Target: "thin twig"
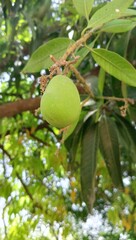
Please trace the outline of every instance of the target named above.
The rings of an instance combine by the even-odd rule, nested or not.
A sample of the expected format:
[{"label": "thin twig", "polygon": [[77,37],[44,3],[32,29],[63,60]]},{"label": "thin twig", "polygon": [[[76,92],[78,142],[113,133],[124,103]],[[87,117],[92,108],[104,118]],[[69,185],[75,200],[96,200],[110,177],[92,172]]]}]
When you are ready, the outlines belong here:
[{"label": "thin twig", "polygon": [[6,149],[4,148],[2,144],[0,144],[0,147],[4,154],[6,154],[11,161],[12,159],[10,155]]},{"label": "thin twig", "polygon": [[[46,212],[45,210],[41,204],[37,202],[36,202],[29,190],[27,186],[24,182],[23,180],[17,171],[15,171],[17,177],[20,181],[26,193],[32,201],[34,209],[35,208],[39,208],[42,212],[47,214],[47,210]],[[7,150],[6,151],[1,143],[0,146],[0,147],[2,150],[8,157],[12,163],[13,168],[14,167],[13,160],[13,159],[10,155]]]},{"label": "thin twig", "polygon": [[3,154],[3,161],[2,159],[3,163],[4,176],[6,179],[6,165],[4,155],[4,151]]},{"label": "thin twig", "polygon": [[120,98],[112,96],[98,96],[100,97],[96,97],[96,99],[102,99],[103,101],[103,99],[107,100],[118,101],[127,102],[133,105],[134,104],[136,100],[135,100],[131,98]]},{"label": "thin twig", "polygon": [[44,145],[49,147],[51,145],[49,143],[45,142],[33,134],[30,133],[30,136],[38,142],[43,144]]},{"label": "thin twig", "polygon": [[81,104],[82,108],[90,99],[90,97],[88,97],[82,101]]},{"label": "thin twig", "polygon": [[[82,36],[81,37],[81,38],[77,40],[74,44],[70,45],[64,54],[60,59],[56,59],[53,55],[50,55],[50,57],[54,64],[50,67],[50,74],[46,76],[41,76],[40,80],[40,84],[41,92],[44,93],[46,86],[46,82],[51,79],[56,74],[61,74],[62,72],[61,66],[62,67],[64,67],[64,74],[66,74],[66,71],[68,68],[72,70],[72,67],[74,63],[78,60],[79,56],[77,56],[73,59],[75,60],[67,61],[67,59],[70,55],[74,54],[75,50],[76,50],[85,44],[86,42],[91,36],[94,31],[91,30]],[[75,68],[73,68],[74,72],[78,77],[80,81],[82,81],[83,84],[87,93],[89,94],[91,98],[93,98],[93,94],[91,90],[89,88],[80,74]]]},{"label": "thin twig", "polygon": [[2,217],[4,228],[4,232],[6,240],[7,238],[7,228],[5,220],[5,213],[6,209],[10,203],[11,203],[12,199],[11,200],[7,202],[3,209],[2,213]]},{"label": "thin twig", "polygon": [[18,172],[16,172],[16,175],[17,177],[20,181],[27,195],[29,196],[30,200],[32,200],[33,206],[35,208],[36,208],[40,209],[43,213],[47,214],[47,209],[45,212],[45,210],[41,204],[39,202],[35,201],[35,200],[29,190],[27,186],[24,182],[22,178],[20,176]]},{"label": "thin twig", "polygon": [[29,197],[32,201],[34,200],[33,197],[28,188],[21,177],[17,171],[16,174],[17,177],[20,181],[25,191]]}]

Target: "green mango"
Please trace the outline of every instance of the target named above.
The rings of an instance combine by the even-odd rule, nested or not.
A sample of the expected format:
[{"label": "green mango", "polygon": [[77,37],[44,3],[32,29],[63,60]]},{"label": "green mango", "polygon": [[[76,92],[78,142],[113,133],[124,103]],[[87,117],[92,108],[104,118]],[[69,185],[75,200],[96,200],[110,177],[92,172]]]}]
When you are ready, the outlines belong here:
[{"label": "green mango", "polygon": [[58,75],[54,77],[53,77],[48,84],[42,97],[41,98],[40,107],[43,118],[44,119],[51,125],[57,128],[61,129],[70,126],[70,125],[75,123],[79,117],[81,110],[80,101],[80,97],[77,89],[75,85],[71,79],[63,75]]}]

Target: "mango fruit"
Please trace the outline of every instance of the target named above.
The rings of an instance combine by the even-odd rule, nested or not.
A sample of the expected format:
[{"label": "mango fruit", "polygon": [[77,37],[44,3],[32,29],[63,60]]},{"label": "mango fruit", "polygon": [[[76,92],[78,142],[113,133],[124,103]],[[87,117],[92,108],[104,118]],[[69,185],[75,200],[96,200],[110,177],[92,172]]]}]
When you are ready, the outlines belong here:
[{"label": "mango fruit", "polygon": [[54,77],[53,77],[48,84],[42,97],[41,98],[40,107],[43,118],[44,119],[51,125],[57,128],[61,129],[69,126],[74,123],[78,121],[81,110],[80,101],[80,97],[77,89],[75,85],[70,78],[67,77],[63,75],[58,75]]}]

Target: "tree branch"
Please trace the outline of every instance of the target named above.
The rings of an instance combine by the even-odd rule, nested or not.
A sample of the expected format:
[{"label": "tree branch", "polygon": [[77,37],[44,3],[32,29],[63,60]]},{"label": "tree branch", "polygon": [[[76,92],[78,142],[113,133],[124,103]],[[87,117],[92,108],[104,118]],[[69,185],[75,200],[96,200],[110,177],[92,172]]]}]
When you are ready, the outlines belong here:
[{"label": "tree branch", "polygon": [[37,109],[38,107],[39,109],[40,103],[40,97],[35,97],[37,98],[24,99],[18,100],[14,102],[7,103],[0,105],[0,118],[8,117],[12,117],[16,115],[17,114],[21,113],[25,111],[33,111]]},{"label": "tree branch", "polygon": [[[0,118],[9,117],[13,117],[18,114],[19,114],[25,111],[33,111],[39,108],[40,104],[40,99],[42,98],[38,97],[34,97],[36,98],[22,99],[12,102],[8,103],[3,103],[5,104],[0,105]],[[79,91],[80,93],[80,88]]]},{"label": "tree branch", "polygon": [[0,148],[3,152],[6,156],[7,154],[7,156],[10,160],[11,162],[13,160],[7,150],[6,150],[2,144],[0,144]]},{"label": "tree branch", "polygon": [[[18,172],[19,171],[15,171],[16,176],[19,180],[21,182],[22,186],[23,187],[25,192],[32,202],[34,209],[37,208],[39,208],[43,213],[47,214],[47,210],[45,209],[44,208],[40,202],[35,201],[35,200],[28,187],[23,180]],[[6,151],[2,144],[0,144],[0,148],[2,149],[3,153],[7,155],[12,164],[13,169],[14,167],[13,158],[11,156],[8,152],[7,149]],[[6,229],[5,230],[6,232]]]},{"label": "tree branch", "polygon": [[50,147],[48,146],[52,146],[47,142],[44,142],[44,141],[33,134],[30,134],[30,136],[38,142],[43,144],[44,145]]},{"label": "tree branch", "polygon": [[28,188],[21,177],[17,171],[16,170],[16,175],[17,177],[20,181],[26,193],[32,201],[34,200],[33,197]]}]

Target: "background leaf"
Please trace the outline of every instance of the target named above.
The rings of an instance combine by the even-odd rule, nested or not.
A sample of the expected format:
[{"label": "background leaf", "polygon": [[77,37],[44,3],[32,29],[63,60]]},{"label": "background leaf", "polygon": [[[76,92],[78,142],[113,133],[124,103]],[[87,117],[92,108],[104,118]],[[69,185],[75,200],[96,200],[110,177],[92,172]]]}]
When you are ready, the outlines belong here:
[{"label": "background leaf", "polygon": [[78,13],[83,16],[88,20],[88,18],[92,8],[94,0],[73,0],[73,3]]},{"label": "background leaf", "polygon": [[106,32],[113,33],[117,33],[126,32],[132,30],[136,25],[136,21],[134,21],[127,19],[115,19],[105,24],[101,29],[101,31]]},{"label": "background leaf", "polygon": [[85,126],[85,127],[82,138],[81,147],[81,183],[83,199],[86,203],[89,210],[91,212],[95,198],[95,194],[94,189],[95,183],[96,165],[97,159],[98,139],[98,125],[96,124],[92,124],[90,121],[90,117],[87,122],[87,126]]},{"label": "background leaf", "polygon": [[116,19],[121,17],[124,13],[127,8],[132,4],[133,0],[126,0],[128,1],[120,0],[114,0],[111,2],[109,2],[95,13],[94,14],[90,20],[87,28],[97,28],[101,26],[105,23],[112,20],[112,19]]},{"label": "background leaf", "polygon": [[134,67],[124,58],[122,57],[118,54],[111,51],[106,50],[101,48],[102,49],[91,49],[92,55],[96,62],[107,72],[116,78],[128,84],[129,85],[136,87],[136,71]]},{"label": "background leaf", "polygon": [[136,161],[136,131],[134,127],[125,119],[122,117],[118,115],[115,115],[115,117],[117,121],[116,120],[116,124],[118,131],[119,137],[121,140],[120,144],[124,146],[127,151],[129,155],[129,160],[133,162],[134,161]]},{"label": "background leaf", "polygon": [[136,16],[136,10],[132,9],[127,9],[125,12],[125,16]]},{"label": "background leaf", "polygon": [[48,42],[39,47],[32,55],[28,62],[22,71],[24,73],[30,73],[39,72],[43,69],[48,69],[53,63],[51,59],[50,60],[50,55],[52,55],[57,59],[58,59],[64,54],[67,49],[74,41],[67,38],[57,38],[52,40],[51,40]]},{"label": "background leaf", "polygon": [[69,158],[71,163],[75,161],[76,157],[76,154],[78,149],[79,143],[81,139],[82,132],[84,125],[84,119],[86,112],[85,114],[82,110],[79,121],[75,129],[74,128],[74,132],[67,138],[66,139],[64,143],[65,143],[65,145],[69,152]]},{"label": "background leaf", "polygon": [[121,170],[120,164],[120,160],[119,145],[117,133],[116,128],[116,126],[112,119],[106,116],[107,115],[102,115],[99,125],[100,139],[100,149],[104,158],[106,164],[110,175],[115,186],[118,187],[123,187]]}]

